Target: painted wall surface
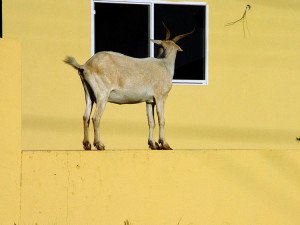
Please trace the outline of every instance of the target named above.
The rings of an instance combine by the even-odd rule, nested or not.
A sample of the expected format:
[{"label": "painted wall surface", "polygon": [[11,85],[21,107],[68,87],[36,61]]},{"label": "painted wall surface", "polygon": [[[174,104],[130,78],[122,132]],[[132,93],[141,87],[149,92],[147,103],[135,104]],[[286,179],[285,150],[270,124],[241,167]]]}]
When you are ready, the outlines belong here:
[{"label": "painted wall surface", "polygon": [[20,185],[21,163],[21,42],[18,40],[6,40],[0,39],[0,66],[1,70],[0,75],[0,150],[0,224],[12,224],[17,221],[20,211]]},{"label": "painted wall surface", "polygon": [[[239,0],[222,1],[218,0],[208,1],[209,9],[209,86],[173,86],[166,103],[165,115],[166,119],[166,138],[173,149],[300,149],[295,137],[299,136],[300,114],[299,100],[300,68],[298,64],[300,41],[300,2],[295,0],[276,0],[271,2],[267,0],[246,2]],[[62,62],[66,55],[72,55],[82,64],[91,56],[91,18],[90,1],[84,0],[47,1],[23,0],[3,1],[3,28],[4,38],[16,38],[22,40],[23,51],[22,56],[22,150],[70,150],[82,149],[81,142],[83,138],[82,117],[85,107],[83,88],[76,71]],[[148,133],[145,104],[118,106],[120,105],[108,104],[102,118],[101,129],[101,137],[107,149],[146,149]],[[247,16],[249,31],[244,39],[242,22],[229,27],[223,26],[241,17],[248,2],[252,7]],[[186,31],[173,31],[177,33]]]},{"label": "painted wall surface", "polygon": [[[210,7],[209,40],[209,86],[174,86],[166,103],[166,132],[169,143],[177,150],[165,152],[147,151],[147,124],[144,104],[126,106],[108,105],[103,117],[102,138],[108,150],[104,152],[94,151],[81,151],[82,129],[81,119],[84,109],[84,99],[82,87],[76,72],[61,62],[65,55],[74,55],[81,63],[90,57],[90,2],[85,0],[47,1],[33,1],[10,0],[3,2],[3,28],[4,39],[0,41],[0,124],[0,224],[83,224],[118,225],[128,218],[133,224],[177,224],[182,217],[180,224],[254,224],[291,225],[300,224],[299,191],[300,187],[299,152],[299,144],[295,139],[299,136],[299,68],[298,64],[300,4],[296,1],[251,1],[252,8],[248,15],[249,35],[244,39],[241,23],[228,28],[223,25],[240,17],[245,7],[245,1],[207,1]],[[266,149],[262,150],[198,150],[209,149]]]}]

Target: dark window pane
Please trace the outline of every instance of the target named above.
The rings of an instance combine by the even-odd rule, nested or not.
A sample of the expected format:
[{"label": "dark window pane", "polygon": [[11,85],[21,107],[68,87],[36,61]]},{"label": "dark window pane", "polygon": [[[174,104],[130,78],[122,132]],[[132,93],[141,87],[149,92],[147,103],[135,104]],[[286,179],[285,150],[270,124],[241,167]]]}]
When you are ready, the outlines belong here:
[{"label": "dark window pane", "polygon": [[102,3],[95,3],[95,9],[96,13],[95,18],[95,52],[104,51],[115,51],[129,56],[141,58],[148,57],[149,53],[148,47],[149,45],[148,6],[146,5],[124,4]]},{"label": "dark window pane", "polygon": [[[185,5],[154,4],[154,21],[155,39],[159,39],[161,40],[165,38],[165,32],[162,24],[162,20],[171,31],[171,39],[175,36],[192,31],[194,27],[196,29],[194,33],[178,41],[177,43],[183,50],[183,52],[178,52],[175,65],[175,70],[174,79],[193,80],[205,80],[205,17],[206,19],[205,11],[206,13],[205,6]],[[157,47],[155,50],[155,56],[157,56]]]}]

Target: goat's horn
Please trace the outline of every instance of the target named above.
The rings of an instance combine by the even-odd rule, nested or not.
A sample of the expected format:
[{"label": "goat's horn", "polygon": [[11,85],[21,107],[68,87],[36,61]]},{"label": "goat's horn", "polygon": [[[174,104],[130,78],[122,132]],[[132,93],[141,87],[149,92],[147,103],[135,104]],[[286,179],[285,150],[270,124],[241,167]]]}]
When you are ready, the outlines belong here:
[{"label": "goat's horn", "polygon": [[190,32],[185,34],[179,35],[173,38],[173,42],[175,42],[175,43],[181,39],[191,34],[195,31],[195,27],[193,30],[193,31]]},{"label": "goat's horn", "polygon": [[170,31],[164,23],[163,21],[162,24],[164,26],[166,33],[166,35],[165,40],[169,40],[169,39],[171,35]]}]

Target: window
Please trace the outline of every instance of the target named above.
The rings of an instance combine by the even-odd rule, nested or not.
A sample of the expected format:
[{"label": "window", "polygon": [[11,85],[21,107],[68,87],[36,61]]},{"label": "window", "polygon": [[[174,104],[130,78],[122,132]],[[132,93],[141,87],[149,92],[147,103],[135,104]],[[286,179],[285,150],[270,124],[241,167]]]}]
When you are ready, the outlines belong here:
[{"label": "window", "polygon": [[115,0],[107,1],[96,1],[92,0],[92,54],[101,51],[112,51],[119,52],[134,57],[141,58],[158,56],[157,52],[158,48],[149,39],[157,39],[162,40],[165,36],[165,31],[162,25],[163,21],[171,31],[171,39],[177,35],[189,32],[195,28],[195,32],[191,35],[181,40],[177,43],[183,50],[183,52],[178,52],[175,65],[175,71],[173,81],[174,84],[193,84],[206,85],[208,81],[207,77],[208,71],[208,6],[204,3],[185,3],[177,2],[145,1],[141,2],[137,1],[123,2],[119,2]]},{"label": "window", "polygon": [[95,4],[95,11],[96,13],[94,18],[95,28],[95,52],[104,51],[113,51],[134,57],[141,58],[150,56],[148,44],[149,40],[148,17],[148,6],[139,4],[122,4],[103,3],[99,4]]}]

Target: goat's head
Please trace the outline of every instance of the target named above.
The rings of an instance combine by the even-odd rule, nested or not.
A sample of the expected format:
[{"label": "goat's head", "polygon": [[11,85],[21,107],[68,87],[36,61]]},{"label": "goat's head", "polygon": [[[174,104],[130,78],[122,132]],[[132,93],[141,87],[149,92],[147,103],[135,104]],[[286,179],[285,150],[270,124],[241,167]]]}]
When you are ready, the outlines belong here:
[{"label": "goat's head", "polygon": [[171,35],[170,31],[164,23],[162,23],[164,27],[166,32],[166,36],[164,40],[150,40],[152,41],[156,44],[160,46],[159,51],[158,58],[161,58],[165,56],[166,50],[167,49],[174,49],[177,51],[183,51],[180,46],[176,44],[176,42],[185,37],[191,34],[195,31],[195,27],[191,32],[180,35],[179,35],[175,37],[171,40],[169,40]]}]

